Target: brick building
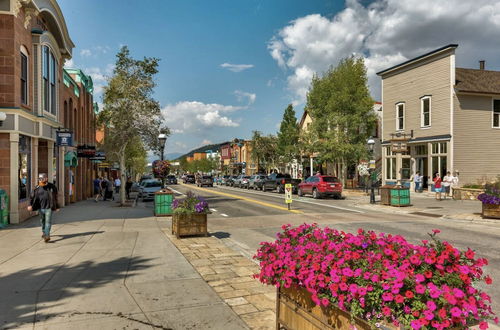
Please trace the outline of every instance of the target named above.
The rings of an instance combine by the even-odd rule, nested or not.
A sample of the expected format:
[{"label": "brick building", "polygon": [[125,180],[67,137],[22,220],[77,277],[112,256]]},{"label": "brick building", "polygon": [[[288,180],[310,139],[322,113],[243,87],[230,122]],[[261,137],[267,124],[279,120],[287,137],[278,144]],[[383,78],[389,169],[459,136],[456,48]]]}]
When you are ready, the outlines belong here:
[{"label": "brick building", "polygon": [[[68,149],[56,145],[56,134],[58,129],[66,127],[74,131],[75,142],[85,141],[86,134],[81,131],[90,128],[83,123],[90,118],[84,116],[82,111],[92,103],[91,93],[82,93],[85,84],[77,81],[79,75],[66,72],[77,85],[80,98],[71,96],[65,84],[63,66],[65,61],[71,58],[74,45],[69,35],[64,18],[56,0],[0,0],[0,111],[6,115],[0,130],[0,188],[5,190],[10,197],[10,223],[18,223],[34,215],[26,210],[30,191],[36,186],[38,173],[46,172],[57,185],[60,191],[59,198],[60,205],[65,205],[67,187],[65,183],[68,171],[65,165]],[[64,102],[73,99],[73,113],[65,114]],[[76,178],[87,169],[76,167]],[[72,93],[77,93],[74,85]]]}]

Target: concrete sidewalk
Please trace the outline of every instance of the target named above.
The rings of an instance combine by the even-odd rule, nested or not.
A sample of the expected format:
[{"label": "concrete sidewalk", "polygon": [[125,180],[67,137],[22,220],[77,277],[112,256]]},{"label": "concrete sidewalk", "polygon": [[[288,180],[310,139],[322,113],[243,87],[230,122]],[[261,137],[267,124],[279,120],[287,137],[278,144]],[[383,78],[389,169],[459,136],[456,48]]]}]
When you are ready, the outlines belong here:
[{"label": "concrete sidewalk", "polygon": [[91,200],[71,205],[55,214],[51,243],[42,242],[38,219],[33,219],[18,226],[11,226],[0,231],[0,329],[7,329],[238,329],[248,329],[245,324],[205,281],[171,242],[162,230],[170,226],[167,220],[154,218],[149,208],[120,208],[113,202],[95,202]]}]

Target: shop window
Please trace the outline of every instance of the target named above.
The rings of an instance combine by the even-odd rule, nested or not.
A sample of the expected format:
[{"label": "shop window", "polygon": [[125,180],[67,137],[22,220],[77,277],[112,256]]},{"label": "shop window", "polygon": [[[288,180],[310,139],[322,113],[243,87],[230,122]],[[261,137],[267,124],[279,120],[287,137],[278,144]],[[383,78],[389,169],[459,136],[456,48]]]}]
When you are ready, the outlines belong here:
[{"label": "shop window", "polygon": [[493,103],[493,128],[500,128],[500,100],[494,100]]},{"label": "shop window", "polygon": [[10,11],[10,0],[0,0],[0,11],[6,11],[6,12]]},{"label": "shop window", "polygon": [[389,180],[396,180],[397,171],[396,166],[396,158],[392,157],[393,158],[386,158],[386,179]]},{"label": "shop window", "polygon": [[443,178],[446,174],[447,170],[447,156],[433,156],[432,159],[432,174],[433,178],[435,177],[436,173],[439,173]]},{"label": "shop window", "polygon": [[24,104],[28,104],[28,59],[27,55],[21,52],[20,54],[21,62],[21,74],[20,79],[21,85],[20,83],[21,91],[21,103]]},{"label": "shop window", "polygon": [[30,144],[31,142],[29,137],[20,134],[19,141],[19,163],[18,168],[19,200],[23,200],[29,197],[31,189],[31,148]]},{"label": "shop window", "polygon": [[420,156],[427,156],[427,146],[425,145],[414,146],[415,150],[415,155]]},{"label": "shop window", "polygon": [[401,178],[404,180],[409,180],[411,176],[411,159],[409,158],[402,158],[402,165]]}]

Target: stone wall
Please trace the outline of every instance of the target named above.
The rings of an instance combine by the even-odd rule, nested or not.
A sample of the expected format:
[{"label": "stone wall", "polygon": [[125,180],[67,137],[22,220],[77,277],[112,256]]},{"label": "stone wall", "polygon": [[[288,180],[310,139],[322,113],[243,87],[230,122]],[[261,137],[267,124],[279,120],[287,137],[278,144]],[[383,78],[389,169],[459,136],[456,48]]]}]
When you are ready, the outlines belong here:
[{"label": "stone wall", "polygon": [[453,199],[458,200],[477,200],[477,196],[485,191],[481,189],[463,188],[454,188],[453,191]]}]

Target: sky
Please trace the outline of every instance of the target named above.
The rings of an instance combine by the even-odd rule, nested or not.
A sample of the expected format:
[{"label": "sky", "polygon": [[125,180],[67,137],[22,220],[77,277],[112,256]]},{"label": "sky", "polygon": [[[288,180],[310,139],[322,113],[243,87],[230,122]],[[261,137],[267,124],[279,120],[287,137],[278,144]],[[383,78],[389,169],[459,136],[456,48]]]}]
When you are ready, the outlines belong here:
[{"label": "sky", "polygon": [[457,43],[456,62],[458,67],[478,68],[478,60],[486,60],[486,70],[500,70],[500,3],[496,0],[346,0],[212,0],[143,0],[59,0],[72,40],[76,46],[67,67],[77,67],[93,77],[95,88],[94,98],[98,103],[102,102],[102,88],[112,73],[116,54],[122,45],[127,45],[135,58],[156,57],[160,59],[159,72],[156,78],[155,98],[160,102],[163,116],[172,133],[167,142],[165,153],[184,153],[206,144],[219,143],[237,138],[251,139],[252,131],[259,130],[265,134],[276,133],[287,104],[293,104],[298,118],[302,115],[310,82],[314,74],[320,75],[343,58],[353,55],[364,56],[371,95],[378,102],[381,98],[380,80],[376,72],[448,44]]}]

